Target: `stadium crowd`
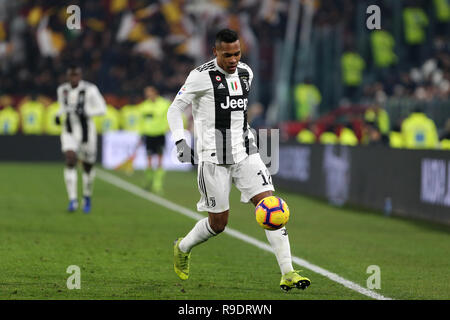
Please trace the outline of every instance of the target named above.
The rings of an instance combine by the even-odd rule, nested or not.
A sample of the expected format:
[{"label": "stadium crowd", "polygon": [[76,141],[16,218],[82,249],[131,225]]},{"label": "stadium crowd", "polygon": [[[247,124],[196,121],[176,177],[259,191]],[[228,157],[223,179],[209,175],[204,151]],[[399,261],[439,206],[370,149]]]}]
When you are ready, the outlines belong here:
[{"label": "stadium crowd", "polygon": [[[142,90],[147,85],[152,84],[165,95],[172,95],[179,90],[188,72],[199,63],[211,56],[211,48],[206,46],[219,28],[229,27],[239,31],[243,41],[243,56],[249,51],[256,38],[262,42],[283,32],[286,8],[283,2],[268,0],[261,5],[259,1],[130,1],[124,0],[90,1],[70,1],[70,5],[79,5],[82,9],[81,29],[70,30],[65,26],[69,15],[66,10],[68,4],[60,1],[2,1],[0,5],[5,13],[0,19],[0,54],[2,58],[0,87],[3,94],[23,95],[24,89],[54,98],[56,85],[64,81],[65,67],[74,61],[83,67],[85,79],[97,84],[102,93],[123,97],[142,96]],[[261,63],[263,74],[272,64],[270,53],[266,53],[266,63]]]},{"label": "stadium crowd", "polygon": [[[66,66],[75,62],[83,67],[83,78],[96,84],[104,95],[109,106],[105,124],[98,127],[123,129],[123,120],[119,120],[123,106],[132,106],[144,101],[143,90],[148,85],[154,85],[162,95],[171,99],[181,86],[187,73],[194,67],[212,56],[209,45],[217,29],[227,27],[237,30],[241,36],[244,61],[252,50],[258,50],[258,72],[262,88],[260,98],[250,107],[249,118],[257,128],[266,127],[265,110],[273,99],[275,50],[271,40],[284,37],[289,6],[289,1],[281,0],[234,0],[194,1],[174,0],[168,1],[110,0],[95,1],[73,0],[70,4],[82,7],[81,29],[67,29],[66,22],[70,14],[66,10],[69,4],[54,0],[18,1],[0,0],[0,124],[3,132],[27,132],[24,111],[30,105],[42,105],[41,118],[44,124],[35,133],[59,132],[56,128],[51,129],[51,109],[55,109],[56,87],[64,81]],[[370,40],[370,53],[364,56],[355,49],[357,8],[353,0],[302,1],[315,7],[313,28],[333,27],[343,23],[344,33],[344,48],[341,59],[343,95],[339,108],[326,115],[293,119],[297,124],[294,130],[288,130],[288,136],[303,142],[339,143],[342,132],[353,131],[357,144],[374,144],[368,142],[377,139],[389,145],[391,134],[401,130],[403,118],[391,123],[384,106],[388,100],[408,98],[424,104],[438,100],[448,103],[450,96],[450,6],[444,1],[436,0],[432,2],[417,0],[402,0],[403,39],[401,46],[406,49],[400,55],[392,36],[392,5],[384,1],[374,1],[383,11],[383,29],[372,32]],[[299,138],[302,129],[309,127],[313,133],[306,141]],[[314,103],[320,106],[321,92],[316,89]],[[435,129],[442,138],[446,133],[444,126]],[[345,108],[345,104],[365,106]],[[429,25],[433,25],[433,32],[426,31]],[[444,145],[438,141],[434,148]],[[337,138],[326,139],[334,134]]]},{"label": "stadium crowd", "polygon": [[[289,123],[285,126],[290,136],[296,135],[297,140],[303,143],[340,143],[354,145],[387,145],[393,147],[424,148],[439,148],[448,149],[448,129],[450,114],[448,107],[450,100],[450,5],[445,1],[406,0],[397,2],[379,1],[321,1],[321,7],[314,13],[315,28],[343,28],[342,53],[340,63],[341,78],[343,89],[339,107],[320,117],[315,116],[314,111],[323,102],[320,90],[309,78],[295,87],[295,106],[297,119],[303,123]],[[364,14],[367,5],[377,4],[382,14],[381,30],[358,30],[358,13]]]}]

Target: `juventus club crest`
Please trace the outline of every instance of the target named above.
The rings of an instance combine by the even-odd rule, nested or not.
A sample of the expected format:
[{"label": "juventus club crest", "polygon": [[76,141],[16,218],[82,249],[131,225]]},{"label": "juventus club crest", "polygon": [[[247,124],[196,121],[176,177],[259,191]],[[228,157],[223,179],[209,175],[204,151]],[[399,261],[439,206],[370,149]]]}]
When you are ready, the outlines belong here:
[{"label": "juventus club crest", "polygon": [[249,87],[248,79],[247,77],[243,77],[241,78],[243,83],[244,83],[245,89],[248,93],[250,88]]}]

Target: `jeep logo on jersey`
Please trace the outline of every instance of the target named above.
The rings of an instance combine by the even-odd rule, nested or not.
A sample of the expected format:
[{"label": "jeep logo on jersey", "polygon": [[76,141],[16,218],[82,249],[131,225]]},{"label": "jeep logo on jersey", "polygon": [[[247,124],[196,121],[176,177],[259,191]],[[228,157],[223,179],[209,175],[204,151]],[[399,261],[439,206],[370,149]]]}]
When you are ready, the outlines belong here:
[{"label": "jeep logo on jersey", "polygon": [[247,109],[248,99],[246,98],[237,98],[239,99],[234,98],[230,98],[230,96],[227,96],[226,99],[226,104],[222,103],[220,105],[222,109],[229,109],[227,108],[235,109],[237,108],[246,110]]}]

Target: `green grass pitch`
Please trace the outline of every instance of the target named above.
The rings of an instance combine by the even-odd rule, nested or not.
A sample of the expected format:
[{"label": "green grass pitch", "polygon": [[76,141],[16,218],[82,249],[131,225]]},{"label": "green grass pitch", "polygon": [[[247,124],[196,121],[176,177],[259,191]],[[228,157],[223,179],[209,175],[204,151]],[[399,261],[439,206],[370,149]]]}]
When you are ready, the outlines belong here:
[{"label": "green grass pitch", "polygon": [[[371,299],[360,293],[304,268],[302,274],[312,279],[312,284],[306,291],[294,290],[284,294],[279,287],[279,269],[274,255],[223,233],[192,250],[191,278],[183,283],[173,272],[173,240],[184,235],[194,226],[194,220],[118,188],[99,178],[95,182],[92,214],[86,215],[80,211],[70,214],[66,212],[67,200],[63,177],[63,164],[23,164],[1,163],[0,168],[0,299],[207,299],[298,300]],[[450,299],[450,234],[448,228],[425,223],[385,217],[379,214],[330,206],[321,201],[277,190],[276,194],[285,199],[292,211],[288,227],[292,254],[365,287],[370,274],[366,273],[368,265],[378,265],[381,272],[381,288],[372,290],[392,299]],[[195,211],[199,197],[195,172],[167,172],[164,198]],[[262,241],[267,241],[263,231],[256,223],[252,205],[239,203],[239,192],[234,188],[232,192],[229,227]],[[81,289],[69,290],[65,284],[70,275],[66,271],[69,265],[78,265],[81,271]],[[114,172],[117,176],[139,186],[143,185],[143,173],[138,171],[131,176]]]}]

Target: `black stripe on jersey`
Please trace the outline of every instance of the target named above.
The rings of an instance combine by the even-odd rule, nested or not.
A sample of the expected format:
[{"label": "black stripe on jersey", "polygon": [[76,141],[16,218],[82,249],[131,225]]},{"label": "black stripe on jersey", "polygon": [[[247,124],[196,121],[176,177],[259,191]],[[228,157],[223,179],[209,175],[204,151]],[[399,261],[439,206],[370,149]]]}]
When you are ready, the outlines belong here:
[{"label": "black stripe on jersey", "polygon": [[215,68],[215,65],[214,60],[209,62],[208,62],[196,68],[196,70],[200,72],[208,70]]},{"label": "black stripe on jersey", "polygon": [[69,90],[65,89],[63,91],[63,102],[66,107],[68,104],[68,91]]},{"label": "black stripe on jersey", "polygon": [[[238,74],[241,86],[243,93],[247,95],[248,97],[249,87],[249,73],[246,69],[238,67]],[[244,110],[243,132],[244,145],[246,150],[246,153],[249,154],[249,144],[250,146],[248,135],[248,126],[247,109]]]},{"label": "black stripe on jersey", "polygon": [[[67,113],[65,124],[66,130],[68,133],[72,133],[72,128],[71,124],[70,115],[71,114]],[[69,90],[65,89],[63,91],[63,102],[64,106],[67,106],[68,104],[68,91]]]},{"label": "black stripe on jersey", "polygon": [[66,128],[66,130],[68,133],[72,133],[72,128],[71,124],[70,115],[71,114],[67,113],[65,124]]},{"label": "black stripe on jersey", "polygon": [[82,130],[82,142],[85,143],[88,141],[88,123],[87,118],[84,112],[85,100],[85,90],[80,90],[79,94],[78,95],[78,102],[76,107]]},{"label": "black stripe on jersey", "polygon": [[[224,74],[216,70],[208,72],[213,85],[215,106],[215,137],[217,157],[219,164],[231,164],[235,162],[232,157],[231,136],[231,113],[233,110],[240,111],[239,109],[233,109],[229,108],[225,109],[221,107],[221,104],[227,105],[227,97],[229,100],[229,92],[227,83]],[[222,84],[220,88],[218,86]]]},{"label": "black stripe on jersey", "polygon": [[[247,154],[249,155],[257,152],[257,148],[254,143],[253,138],[251,141],[248,137],[248,126],[247,109],[244,110],[243,133],[244,144]],[[250,89],[250,77],[249,73],[247,69],[238,67],[238,74],[244,98],[248,98],[248,96]],[[240,63],[244,65],[246,64]]]}]

